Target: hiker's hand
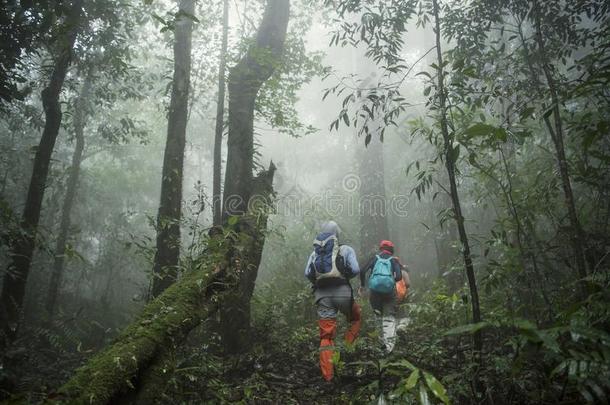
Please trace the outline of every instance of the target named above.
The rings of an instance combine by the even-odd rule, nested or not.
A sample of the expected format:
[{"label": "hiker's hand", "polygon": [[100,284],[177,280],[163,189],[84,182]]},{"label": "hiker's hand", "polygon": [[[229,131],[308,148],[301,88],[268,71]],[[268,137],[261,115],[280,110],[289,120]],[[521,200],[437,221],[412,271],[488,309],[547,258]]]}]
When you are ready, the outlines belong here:
[{"label": "hiker's hand", "polygon": [[366,298],[368,295],[368,290],[365,288],[361,286],[358,290],[358,295],[362,298]]}]

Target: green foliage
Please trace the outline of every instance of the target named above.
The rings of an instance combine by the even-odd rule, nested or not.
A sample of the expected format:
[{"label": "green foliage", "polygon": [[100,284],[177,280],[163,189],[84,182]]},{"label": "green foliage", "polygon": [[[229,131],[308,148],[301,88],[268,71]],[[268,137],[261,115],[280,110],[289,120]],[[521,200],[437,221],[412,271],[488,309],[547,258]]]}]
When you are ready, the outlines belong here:
[{"label": "green foliage", "polygon": [[[311,292],[302,272],[318,219],[329,217],[317,194],[297,188],[299,201],[314,201],[308,212],[272,215],[252,308],[251,351],[239,356],[225,356],[215,332],[217,319],[203,314],[204,323],[177,352],[169,389],[159,401],[205,403],[366,403],[384,398],[399,403],[473,403],[472,377],[479,376],[492,403],[607,403],[610,390],[610,346],[608,308],[608,213],[610,165],[608,85],[610,68],[607,0],[441,2],[441,32],[446,40],[442,66],[429,61],[436,48],[418,49],[410,35],[430,37],[431,1],[326,1],[331,46],[351,47],[364,53],[375,76],[342,75],[324,66],[322,53],[310,53],[305,40],[320,3],[304,0],[294,10],[283,58],[256,100],[258,122],[296,138],[317,130],[298,115],[297,101],[304,84],[326,75],[325,101],[336,100],[329,130],[353,131],[368,145],[375,136],[383,139],[387,192],[418,197],[408,204],[409,216],[388,216],[392,237],[398,238],[413,269],[414,289],[403,308],[410,320],[393,355],[383,359],[369,303],[362,302],[365,320],[360,341],[348,348],[339,341],[335,362],[340,387],[323,388],[317,365],[317,325]],[[143,307],[151,261],[160,164],[171,83],[169,51],[176,14],[167,2],[85,1],[88,20],[78,38],[74,61],[62,95],[63,127],[54,156],[40,238],[42,247],[33,271],[33,297],[47,284],[50,236],[54,235],[72,143],[75,107],[81,85],[91,73],[94,91],[87,105],[87,147],[68,254],[68,271],[62,287],[61,324],[25,330],[23,349],[51,375],[60,358],[68,371],[111,339]],[[22,233],[17,213],[25,193],[24,173],[28,173],[43,122],[39,94],[48,79],[67,2],[32,2],[28,20],[19,11],[27,2],[9,6],[12,13],[0,18],[8,54],[0,75],[0,97],[12,102],[1,106],[0,248]],[[206,279],[193,275],[224,259],[228,244],[238,240],[241,218],[231,217],[219,238],[209,238],[206,168],[215,88],[218,20],[217,3],[200,3],[195,31],[189,147],[185,160],[188,166],[180,269],[189,289],[200,290]],[[565,130],[566,162],[584,232],[589,276],[581,281],[574,278],[574,258],[549,121],[555,106]],[[461,246],[451,225],[456,217],[447,199],[446,163],[455,165],[479,286],[485,322],[470,323],[470,305],[458,258]],[[233,23],[233,61],[247,49],[261,3],[236,4],[240,20]],[[346,201],[353,196],[339,188],[345,162],[330,155],[338,150],[350,157],[351,145],[344,143],[316,160],[327,161],[328,181],[305,174]],[[123,333],[139,332],[144,339],[157,339],[161,328],[148,329],[149,322],[172,317],[178,304],[165,302],[145,311],[141,322]],[[143,357],[126,347],[99,355],[96,365],[120,367],[122,381],[138,372],[130,356]],[[540,30],[559,99],[557,106],[549,104],[550,92],[540,63],[542,52],[536,33]],[[446,87],[448,145],[440,134],[438,71],[442,68]],[[357,245],[361,230],[358,216],[346,214],[339,217],[347,242]],[[485,340],[480,369],[472,357],[471,335],[479,331]],[[272,212],[267,201],[251,220],[257,225]],[[40,304],[33,298],[29,309],[37,321]],[[67,373],[48,381],[56,387]],[[114,375],[104,374],[95,381],[101,384]],[[81,382],[91,379],[91,373],[80,373]],[[172,329],[178,317],[161,326]],[[270,54],[262,52],[255,57],[267,60]],[[179,304],[184,294],[174,290]]]},{"label": "green foliage", "polygon": [[[450,400],[444,385],[430,373],[420,369],[407,360],[388,361],[384,360],[348,363],[348,366],[369,367],[374,369],[378,379],[369,384],[365,387],[379,393],[381,387],[387,375],[399,376],[399,379],[389,395],[389,400],[400,402],[406,401],[410,403],[415,399],[422,405],[430,404],[429,393],[445,404],[449,404]],[[405,372],[408,372],[408,377],[404,378]]]},{"label": "green foliage", "polygon": [[297,96],[299,90],[317,76],[321,76],[327,70],[322,64],[322,52],[308,52],[303,37],[307,34],[312,24],[312,15],[316,4],[303,1],[297,9],[297,13],[291,17],[291,21],[287,35],[281,60],[270,79],[265,82],[257,96],[255,108],[256,114],[273,128],[292,137],[299,137],[308,135],[318,130],[311,125],[301,122],[296,109]]}]

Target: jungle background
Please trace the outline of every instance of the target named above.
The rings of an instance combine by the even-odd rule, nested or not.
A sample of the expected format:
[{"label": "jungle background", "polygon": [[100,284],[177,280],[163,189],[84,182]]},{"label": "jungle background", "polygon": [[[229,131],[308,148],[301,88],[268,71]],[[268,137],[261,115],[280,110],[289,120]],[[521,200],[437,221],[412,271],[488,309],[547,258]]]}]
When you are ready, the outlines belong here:
[{"label": "jungle background", "polygon": [[[497,403],[607,403],[610,392],[609,278],[610,258],[610,4],[602,0],[325,0],[179,0],[1,0],[0,25],[0,268],[2,272],[0,398],[8,403]],[[317,367],[318,335],[312,292],[302,271],[320,225],[331,218],[341,225],[341,242],[353,246],[362,266],[382,239],[391,239],[409,270],[412,287],[400,310],[406,322],[393,353],[384,357],[371,308],[362,297],[365,324],[355,347],[339,346],[334,383],[324,384]]]}]

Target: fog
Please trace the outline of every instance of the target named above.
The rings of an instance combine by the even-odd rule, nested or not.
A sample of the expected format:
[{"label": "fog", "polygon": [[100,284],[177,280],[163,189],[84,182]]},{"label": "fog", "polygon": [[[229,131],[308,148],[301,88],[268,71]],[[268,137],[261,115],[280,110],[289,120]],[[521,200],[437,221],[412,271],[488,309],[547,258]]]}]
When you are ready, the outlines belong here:
[{"label": "fog", "polygon": [[[555,403],[606,402],[608,390],[608,276],[610,185],[608,74],[609,5],[599,0],[578,1],[302,0],[211,1],[203,0],[62,0],[3,4],[0,21],[0,267],[2,290],[0,320],[0,398],[38,404],[55,399],[69,403],[429,403]],[[391,304],[381,308],[368,287],[378,260],[388,254]],[[327,305],[318,268],[327,259],[346,292],[347,303]],[[338,224],[336,251],[327,252],[320,241],[331,220]],[[335,335],[345,329],[350,337],[335,346]],[[397,296],[402,281],[406,295]]]}]

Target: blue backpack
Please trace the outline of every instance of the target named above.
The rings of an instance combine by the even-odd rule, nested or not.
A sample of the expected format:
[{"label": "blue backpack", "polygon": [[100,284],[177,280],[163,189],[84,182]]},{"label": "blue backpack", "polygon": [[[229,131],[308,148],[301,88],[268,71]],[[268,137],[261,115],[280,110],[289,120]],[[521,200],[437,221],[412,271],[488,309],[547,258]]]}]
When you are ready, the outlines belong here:
[{"label": "blue backpack", "polygon": [[377,255],[377,259],[373,268],[369,281],[369,289],[375,293],[384,294],[390,294],[394,292],[395,288],[395,281],[392,272],[392,267],[391,258],[384,259]]},{"label": "blue backpack", "polygon": [[333,234],[327,233],[322,233],[317,236],[314,242],[314,258],[311,265],[317,280],[325,278],[342,278],[343,276],[340,270],[337,266],[337,257],[339,253],[339,245],[337,237]]}]

